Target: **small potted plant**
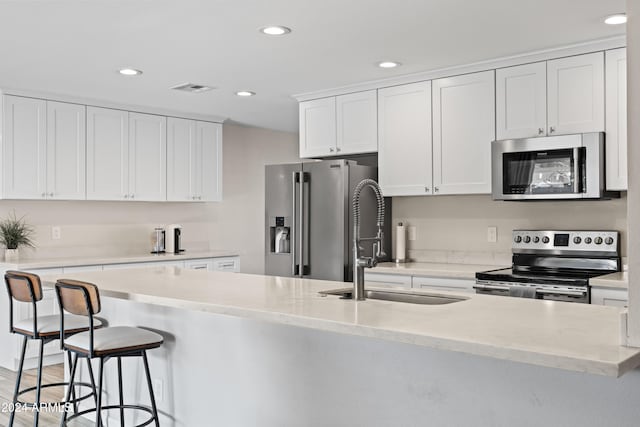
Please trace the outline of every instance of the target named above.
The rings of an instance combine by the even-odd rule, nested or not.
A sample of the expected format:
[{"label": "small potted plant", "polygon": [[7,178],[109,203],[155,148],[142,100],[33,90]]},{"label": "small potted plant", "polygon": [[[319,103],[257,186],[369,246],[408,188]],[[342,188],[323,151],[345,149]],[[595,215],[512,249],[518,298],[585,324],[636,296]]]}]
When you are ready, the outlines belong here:
[{"label": "small potted plant", "polygon": [[31,226],[26,223],[24,216],[20,218],[17,218],[14,210],[14,212],[4,219],[0,221],[0,243],[6,247],[5,254],[5,262],[14,262],[18,260],[19,256],[18,248],[23,247],[35,247],[32,237],[34,230]]}]

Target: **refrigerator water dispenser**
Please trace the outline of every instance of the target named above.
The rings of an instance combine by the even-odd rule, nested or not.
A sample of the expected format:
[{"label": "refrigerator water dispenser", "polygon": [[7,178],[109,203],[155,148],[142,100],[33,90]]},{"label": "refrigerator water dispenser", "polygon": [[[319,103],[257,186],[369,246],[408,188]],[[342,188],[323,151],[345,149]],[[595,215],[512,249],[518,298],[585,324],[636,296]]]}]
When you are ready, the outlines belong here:
[{"label": "refrigerator water dispenser", "polygon": [[277,254],[290,254],[290,226],[288,223],[288,218],[282,217],[273,217],[270,222],[270,240],[271,252]]}]

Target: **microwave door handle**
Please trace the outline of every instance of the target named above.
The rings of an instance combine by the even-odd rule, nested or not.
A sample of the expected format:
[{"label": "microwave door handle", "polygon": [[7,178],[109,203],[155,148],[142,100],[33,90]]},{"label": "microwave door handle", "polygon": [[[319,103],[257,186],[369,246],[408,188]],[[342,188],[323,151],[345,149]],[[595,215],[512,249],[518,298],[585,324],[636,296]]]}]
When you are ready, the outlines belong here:
[{"label": "microwave door handle", "polygon": [[582,193],[584,191],[581,184],[582,182],[581,166],[582,160],[581,151],[579,147],[575,147],[573,150],[573,193],[576,194]]}]

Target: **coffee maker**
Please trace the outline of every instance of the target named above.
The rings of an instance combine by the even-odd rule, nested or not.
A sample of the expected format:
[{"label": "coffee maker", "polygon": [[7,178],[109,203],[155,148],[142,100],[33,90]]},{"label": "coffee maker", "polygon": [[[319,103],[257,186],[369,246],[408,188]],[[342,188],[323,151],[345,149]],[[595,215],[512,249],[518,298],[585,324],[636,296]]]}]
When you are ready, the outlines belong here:
[{"label": "coffee maker", "polygon": [[170,253],[178,254],[185,251],[181,247],[181,225],[175,224],[171,224],[165,227],[165,252]]}]

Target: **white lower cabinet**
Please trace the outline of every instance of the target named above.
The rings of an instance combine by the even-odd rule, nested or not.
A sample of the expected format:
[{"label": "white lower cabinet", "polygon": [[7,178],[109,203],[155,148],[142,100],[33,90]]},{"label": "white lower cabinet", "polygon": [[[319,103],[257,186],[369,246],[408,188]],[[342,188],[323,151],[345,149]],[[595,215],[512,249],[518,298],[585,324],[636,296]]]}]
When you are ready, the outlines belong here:
[{"label": "white lower cabinet", "polygon": [[628,307],[628,290],[616,288],[596,287],[591,287],[591,304],[598,305],[622,307]]},{"label": "white lower cabinet", "polygon": [[401,288],[411,288],[411,276],[405,275],[388,274],[378,273],[373,273],[365,270],[365,287],[378,287]]}]

